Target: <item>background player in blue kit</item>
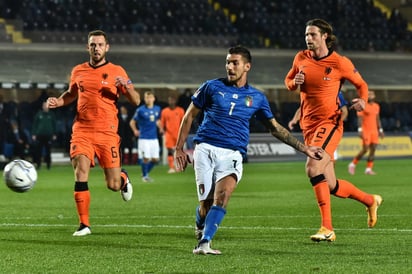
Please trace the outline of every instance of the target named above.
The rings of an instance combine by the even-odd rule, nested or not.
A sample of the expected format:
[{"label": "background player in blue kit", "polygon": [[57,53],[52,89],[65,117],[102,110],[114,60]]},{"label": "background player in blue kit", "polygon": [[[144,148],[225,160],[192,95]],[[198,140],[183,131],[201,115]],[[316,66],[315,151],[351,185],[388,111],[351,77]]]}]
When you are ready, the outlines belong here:
[{"label": "background player in blue kit", "polygon": [[192,97],[192,101],[187,110],[180,127],[175,154],[177,171],[183,171],[191,160],[183,150],[192,122],[201,110],[204,114],[204,118],[197,131],[194,141],[196,145],[193,156],[198,198],[200,204],[196,210],[196,226],[195,231],[199,242],[193,251],[194,254],[222,254],[219,250],[212,249],[210,243],[226,213],[226,207],[231,195],[241,178],[243,169],[242,162],[243,158],[246,154],[249,140],[249,120],[253,115],[265,125],[273,136],[312,158],[321,159],[324,151],[317,147],[307,147],[293,136],[275,120],[266,97],[262,92],[249,85],[247,81],[247,75],[251,67],[251,55],[248,49],[241,46],[229,48],[226,60],[226,67],[227,77],[208,81],[202,84]]},{"label": "background player in blue kit", "polygon": [[158,137],[158,120],[160,119],[161,111],[161,107],[154,104],[155,100],[154,92],[149,91],[144,92],[144,100],[145,104],[137,108],[129,124],[135,136],[138,137],[138,145],[139,157],[143,159],[141,164],[142,174],[142,182],[151,182],[154,180],[149,175],[150,171],[159,160],[160,148]]}]

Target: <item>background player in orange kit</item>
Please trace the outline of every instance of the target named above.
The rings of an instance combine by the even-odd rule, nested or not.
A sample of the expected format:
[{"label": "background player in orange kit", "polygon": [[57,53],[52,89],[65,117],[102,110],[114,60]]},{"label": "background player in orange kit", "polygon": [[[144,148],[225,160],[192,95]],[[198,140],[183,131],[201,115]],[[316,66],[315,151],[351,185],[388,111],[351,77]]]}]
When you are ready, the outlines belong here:
[{"label": "background player in orange kit", "polygon": [[333,155],[343,135],[343,122],[341,118],[341,110],[339,105],[338,94],[344,81],[347,80],[356,87],[359,97],[352,100],[351,108],[360,111],[364,109],[368,91],[368,86],[349,59],[340,55],[333,50],[333,45],[336,39],[331,24],[321,19],[313,19],[306,22],[305,38],[307,49],[297,53],[295,57],[291,68],[285,78],[285,84],[288,90],[300,90],[301,106],[301,128],[303,132],[305,144],[309,146],[321,146],[325,151],[324,157],[319,161],[308,158],[306,164],[306,172],[315,193],[321,216],[321,227],[318,232],[310,237],[312,241],[334,241],[336,236],[333,230],[330,195],[334,195],[341,198],[352,198],[366,205],[368,216],[367,227],[374,227],[377,221],[377,210],[382,201],[382,196],[365,193],[348,181],[336,178],[333,160]]},{"label": "background player in orange kit", "polygon": [[362,148],[349,165],[348,167],[348,171],[351,175],[355,175],[355,169],[357,164],[364,155],[369,151],[369,153],[367,161],[367,165],[365,170],[365,174],[370,175],[375,175],[375,172],[372,170],[374,162],[375,152],[377,146],[379,142],[379,137],[384,138],[384,133],[382,127],[379,112],[380,114],[380,108],[379,104],[374,101],[376,97],[375,92],[370,90],[368,93],[368,102],[365,106],[365,109],[362,111],[357,113],[358,117],[358,131],[360,136],[362,140]]},{"label": "background player in orange kit", "polygon": [[168,98],[168,107],[164,108],[161,113],[161,118],[159,121],[159,128],[161,133],[164,133],[165,141],[165,145],[167,149],[167,157],[169,168],[168,173],[172,173],[176,172],[174,162],[174,152],[177,140],[179,128],[185,112],[183,108],[177,106],[177,99],[175,95],[170,95]]},{"label": "background player in orange kit", "polygon": [[90,57],[89,61],[75,66],[71,73],[69,88],[59,98],[51,97],[47,100],[49,109],[65,106],[77,100],[77,110],[72,130],[70,154],[75,177],[74,196],[80,223],[78,230],[74,232],[72,236],[83,236],[91,234],[89,218],[90,195],[88,184],[90,168],[95,166],[95,156],[98,160],[99,164],[103,169],[106,184],[109,189],[115,191],[121,190],[122,197],[126,202],[132,198],[132,187],[127,174],[121,167],[120,138],[117,132],[118,128],[117,108],[116,103],[120,94],[124,94],[131,103],[137,106],[140,102],[140,96],[135,90],[131,81],[123,68],[106,60],[106,54],[109,50],[109,45],[106,33],[98,29],[89,33],[87,46]]}]

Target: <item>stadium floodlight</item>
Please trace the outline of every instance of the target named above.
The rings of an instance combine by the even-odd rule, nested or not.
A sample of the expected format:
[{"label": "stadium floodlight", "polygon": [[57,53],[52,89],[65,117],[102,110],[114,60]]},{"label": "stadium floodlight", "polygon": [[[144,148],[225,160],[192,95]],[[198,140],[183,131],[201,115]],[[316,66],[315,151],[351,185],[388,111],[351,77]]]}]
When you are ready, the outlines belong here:
[{"label": "stadium floodlight", "polygon": [[56,89],[65,89],[67,85],[64,83],[53,83],[53,87]]},{"label": "stadium floodlight", "polygon": [[15,83],[11,82],[2,82],[1,85],[2,88],[6,89],[10,89],[15,87]]},{"label": "stadium floodlight", "polygon": [[36,87],[39,89],[45,89],[49,88],[49,84],[47,83],[36,83]]},{"label": "stadium floodlight", "polygon": [[28,83],[29,82],[25,83],[18,83],[18,88],[23,89],[28,89],[32,88],[32,83]]}]

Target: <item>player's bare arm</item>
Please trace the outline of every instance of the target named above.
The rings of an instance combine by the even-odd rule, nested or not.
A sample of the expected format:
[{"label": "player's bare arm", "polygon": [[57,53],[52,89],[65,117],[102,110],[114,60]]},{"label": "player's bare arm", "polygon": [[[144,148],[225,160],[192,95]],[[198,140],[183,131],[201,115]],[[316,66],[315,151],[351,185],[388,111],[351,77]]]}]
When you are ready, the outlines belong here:
[{"label": "player's bare arm", "polygon": [[118,87],[120,87],[126,91],[125,94],[125,95],[129,102],[137,106],[138,105],[140,104],[140,95],[135,89],[133,85],[133,84],[130,83],[129,79],[127,79],[121,76],[117,76],[116,79],[115,85]]},{"label": "player's bare arm", "polygon": [[129,125],[134,135],[134,136],[138,137],[140,136],[140,132],[138,128],[136,120],[132,119],[131,119],[129,123]]},{"label": "player's bare arm", "polygon": [[295,125],[299,122],[301,113],[299,112],[301,112],[301,108],[299,107],[296,111],[292,119],[292,120],[289,121],[288,126],[291,131],[294,127],[294,125]]},{"label": "player's bare arm", "polygon": [[49,97],[47,100],[47,107],[51,109],[52,108],[56,108],[64,106],[69,104],[75,101],[77,97],[77,92],[73,92],[69,90],[67,90],[59,97],[58,98],[54,97]]},{"label": "player's bare arm", "polygon": [[184,116],[179,129],[178,136],[176,144],[176,148],[174,154],[175,159],[176,163],[176,171],[184,171],[190,161],[190,157],[184,152],[183,148],[186,141],[193,121],[200,111],[197,107],[196,108],[192,102],[188,108]]},{"label": "player's bare arm", "polygon": [[305,154],[309,157],[314,159],[321,160],[323,156],[323,150],[319,147],[309,147],[305,145],[296,138],[285,128],[278,123],[273,117],[272,119],[268,120],[264,123],[269,130],[272,135],[280,140],[285,143],[291,146],[297,150]]}]

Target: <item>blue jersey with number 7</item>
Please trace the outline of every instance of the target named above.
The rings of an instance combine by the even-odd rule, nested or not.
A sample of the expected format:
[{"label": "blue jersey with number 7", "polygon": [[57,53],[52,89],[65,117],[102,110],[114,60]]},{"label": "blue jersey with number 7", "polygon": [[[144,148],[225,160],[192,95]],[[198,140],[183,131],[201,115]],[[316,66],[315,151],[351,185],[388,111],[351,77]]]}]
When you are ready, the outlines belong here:
[{"label": "blue jersey with number 7", "polygon": [[267,98],[261,91],[249,85],[239,88],[234,86],[228,82],[226,78],[219,79],[209,80],[202,84],[192,97],[192,101],[195,106],[203,111],[204,115],[203,121],[199,127],[194,140],[197,144],[204,142],[215,146],[230,149],[237,150],[245,156],[249,139],[249,120],[254,114],[258,120],[269,119],[273,117]]}]

